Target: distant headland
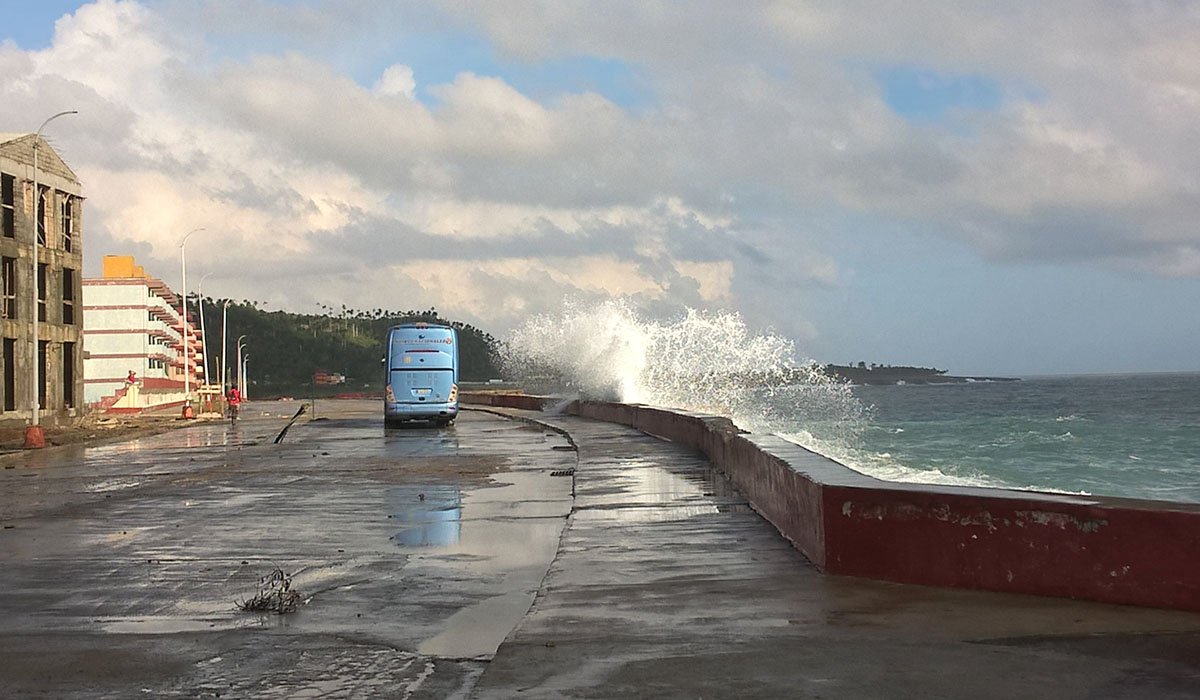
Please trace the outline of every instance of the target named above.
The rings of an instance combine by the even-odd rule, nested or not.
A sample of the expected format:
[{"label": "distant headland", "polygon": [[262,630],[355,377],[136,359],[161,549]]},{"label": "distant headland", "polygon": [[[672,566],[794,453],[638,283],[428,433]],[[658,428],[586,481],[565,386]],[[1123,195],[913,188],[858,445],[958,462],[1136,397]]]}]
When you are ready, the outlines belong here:
[{"label": "distant headland", "polygon": [[947,384],[958,383],[1019,381],[1015,377],[956,376],[948,375],[946,370],[921,367],[868,364],[860,361],[857,365],[844,365],[828,364],[824,366],[825,373],[855,385],[922,384]]}]

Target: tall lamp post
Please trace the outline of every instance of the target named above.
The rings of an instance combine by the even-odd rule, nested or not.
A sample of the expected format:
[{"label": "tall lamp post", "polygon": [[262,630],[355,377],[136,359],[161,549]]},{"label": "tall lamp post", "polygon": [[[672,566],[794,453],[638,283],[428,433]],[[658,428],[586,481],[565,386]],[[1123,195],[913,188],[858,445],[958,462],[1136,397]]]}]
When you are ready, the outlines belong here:
[{"label": "tall lamp post", "polygon": [[75,109],[57,113],[46,119],[37,130],[33,143],[33,168],[32,172],[33,190],[33,214],[34,224],[32,234],[32,302],[31,307],[32,323],[30,403],[31,409],[31,422],[26,431],[24,446],[28,448],[39,448],[45,445],[44,434],[40,426],[39,415],[40,403],[41,359],[39,350],[38,303],[39,286],[38,282],[39,260],[38,226],[44,223],[41,213],[41,202],[38,179],[39,155],[39,146],[42,132],[51,121],[63,116],[78,113]]},{"label": "tall lamp post", "polygon": [[240,391],[241,397],[243,401],[248,401],[248,363],[251,355],[248,353],[244,355],[242,363],[241,386]]},{"label": "tall lamp post", "polygon": [[[203,367],[204,371],[204,383],[211,386],[211,376],[209,372],[209,354],[207,348],[207,338],[205,322],[203,286],[204,280],[213,274],[210,272],[203,275],[198,286],[198,303],[200,311],[201,337],[201,351],[204,363]],[[212,408],[211,401],[211,393],[206,393],[208,403],[204,410],[206,412]]]},{"label": "tall lamp post", "polygon": [[223,394],[225,385],[227,378],[227,310],[231,300],[226,299],[223,306],[222,332],[221,335],[221,361],[220,374],[221,372],[220,382]]},{"label": "tall lamp post", "polygon": [[181,326],[183,345],[185,384],[185,390],[184,405],[182,411],[182,417],[187,418],[192,417],[192,412],[190,388],[190,342],[188,336],[186,275],[186,241],[194,233],[205,230],[202,226],[186,233],[180,243],[181,257],[182,312],[181,319]]},{"label": "tall lamp post", "polygon": [[244,335],[239,336],[236,343],[236,350],[235,359],[236,363],[235,368],[235,375],[233,383],[237,387],[240,395],[241,389],[242,351],[242,340],[247,336],[243,334]]},{"label": "tall lamp post", "polygon": [[206,384],[211,384],[211,376],[209,373],[209,368],[207,346],[207,339],[205,323],[203,287],[204,280],[213,274],[210,272],[203,275],[198,286],[198,303],[200,310],[201,334],[201,350],[204,361],[204,376]]}]

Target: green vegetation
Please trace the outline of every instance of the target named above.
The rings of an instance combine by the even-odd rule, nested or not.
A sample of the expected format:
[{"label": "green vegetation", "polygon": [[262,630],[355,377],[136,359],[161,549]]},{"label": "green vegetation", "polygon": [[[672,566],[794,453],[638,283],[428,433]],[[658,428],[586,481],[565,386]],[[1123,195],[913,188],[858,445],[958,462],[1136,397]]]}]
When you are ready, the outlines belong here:
[{"label": "green vegetation", "polygon": [[[214,379],[219,377],[222,337],[222,318],[226,311],[228,364],[227,373],[233,376],[237,338],[244,335],[252,397],[331,395],[341,393],[366,393],[382,395],[384,376],[381,360],[385,353],[386,332],[391,326],[411,322],[425,322],[449,325],[458,330],[462,381],[485,381],[499,376],[496,340],[489,334],[471,325],[442,318],[434,308],[424,311],[357,310],[321,306],[321,314],[301,314],[261,309],[258,302],[205,298],[203,302],[210,372]],[[346,377],[345,383],[326,386],[313,386],[313,374],[321,370]],[[198,323],[199,307],[192,307]]]},{"label": "green vegetation", "polygon": [[972,377],[948,375],[946,370],[930,367],[896,366],[859,362],[855,365],[838,365],[832,364],[824,365],[823,369],[826,374],[841,381],[859,385],[886,384],[948,384],[975,381],[1016,381],[1007,377]]}]

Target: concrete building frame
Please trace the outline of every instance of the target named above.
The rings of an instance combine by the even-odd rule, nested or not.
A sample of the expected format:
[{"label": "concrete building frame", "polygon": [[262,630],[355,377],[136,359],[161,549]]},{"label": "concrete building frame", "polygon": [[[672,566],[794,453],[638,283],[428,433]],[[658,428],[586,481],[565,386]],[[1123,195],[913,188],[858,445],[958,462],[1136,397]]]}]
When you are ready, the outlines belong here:
[{"label": "concrete building frame", "polygon": [[[80,180],[43,137],[38,142],[37,195],[34,191],[34,133],[0,133],[0,350],[0,423],[30,422],[33,396],[30,375],[31,362],[39,361],[41,390],[40,411],[42,423],[61,424],[82,414],[84,372],[82,338],[83,195]],[[37,359],[33,358],[32,329],[35,312],[39,320]],[[38,247],[37,294],[35,303],[33,260],[35,239]]]}]

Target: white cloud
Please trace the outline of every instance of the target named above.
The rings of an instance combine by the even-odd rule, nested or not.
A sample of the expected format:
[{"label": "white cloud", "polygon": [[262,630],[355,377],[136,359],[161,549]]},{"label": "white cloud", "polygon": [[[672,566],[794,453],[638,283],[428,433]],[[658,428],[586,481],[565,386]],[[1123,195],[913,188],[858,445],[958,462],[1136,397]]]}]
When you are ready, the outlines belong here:
[{"label": "white cloud", "polygon": [[385,70],[376,84],[373,90],[376,94],[391,96],[402,96],[410,99],[414,97],[416,85],[414,74],[410,67],[402,64],[394,64]]},{"label": "white cloud", "polygon": [[[85,181],[89,231],[153,250],[155,272],[169,279],[180,235],[198,224],[209,233],[188,243],[198,267],[229,268],[257,258],[257,276],[229,281],[241,296],[270,299],[290,270],[304,270],[306,288],[290,290],[296,304],[337,298],[355,306],[408,305],[376,298],[402,280],[423,280],[413,305],[475,315],[489,327],[510,323],[556,294],[631,294],[659,304],[728,304],[779,316],[810,289],[842,284],[840,252],[861,245],[852,224],[805,234],[810,218],[886,220],[966,244],[992,260],[1090,261],[1163,276],[1199,276],[1200,175],[1193,164],[1200,141],[1200,17],[1186,4],[1125,5],[1081,0],[1032,6],[891,2],[613,3],[367,2],[299,7],[267,2],[177,2],[157,4],[100,0],[59,21],[52,47],[32,54],[0,44],[0,119],[21,129],[30,115],[73,106],[82,112],[70,129],[56,129],[55,141]],[[593,87],[519,87],[521,80],[465,63],[440,83],[426,82],[402,32],[470,33],[516,66],[588,55],[630,66],[650,97],[636,106]],[[997,110],[963,111],[951,125],[912,125],[889,109],[874,76],[875,68],[900,65],[995,79],[1003,101]],[[89,259],[123,251],[88,249]]]}]

